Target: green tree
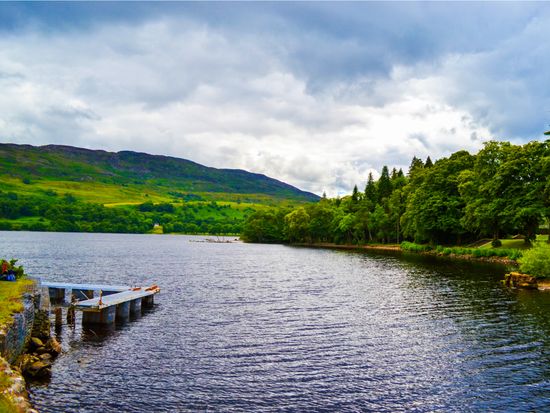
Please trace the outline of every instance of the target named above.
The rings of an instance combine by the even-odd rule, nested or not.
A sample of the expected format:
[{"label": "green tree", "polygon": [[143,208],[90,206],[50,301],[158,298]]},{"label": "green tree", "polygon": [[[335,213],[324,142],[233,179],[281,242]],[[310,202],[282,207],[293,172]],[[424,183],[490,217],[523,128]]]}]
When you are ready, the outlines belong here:
[{"label": "green tree", "polygon": [[459,177],[462,172],[472,167],[474,159],[467,151],[459,151],[447,158],[439,159],[430,169],[424,169],[424,177],[421,183],[412,190],[407,201],[406,211],[403,215],[402,220],[404,234],[419,242],[429,241],[433,243],[460,243],[467,232],[463,227],[461,221],[464,214],[464,203],[459,192]]},{"label": "green tree", "polygon": [[305,208],[306,207],[298,207],[298,208],[284,216],[284,233],[287,240],[291,242],[311,242],[311,237],[309,233],[310,217]]},{"label": "green tree", "polygon": [[496,178],[501,166],[506,160],[509,154],[513,149],[509,143],[490,141],[485,144],[483,149],[476,155],[473,169],[463,171],[459,178],[459,191],[466,204],[462,221],[464,227],[482,236],[492,236],[494,240],[513,229],[509,226],[510,220],[503,216],[507,201],[502,196],[504,182],[500,178]]},{"label": "green tree", "polygon": [[534,247],[524,252],[522,257],[518,261],[520,264],[520,270],[524,273],[540,278],[550,278],[550,246],[542,243],[536,243]]},{"label": "green tree", "polygon": [[371,205],[373,210],[375,203],[376,203],[378,198],[376,186],[373,176],[371,172],[369,172],[368,177],[367,183],[365,189],[365,197],[364,199],[369,202],[369,205]]},{"label": "green tree", "polygon": [[392,189],[392,185],[391,180],[389,175],[389,171],[387,166],[383,166],[380,177],[377,183],[378,203],[382,203],[391,195]]}]

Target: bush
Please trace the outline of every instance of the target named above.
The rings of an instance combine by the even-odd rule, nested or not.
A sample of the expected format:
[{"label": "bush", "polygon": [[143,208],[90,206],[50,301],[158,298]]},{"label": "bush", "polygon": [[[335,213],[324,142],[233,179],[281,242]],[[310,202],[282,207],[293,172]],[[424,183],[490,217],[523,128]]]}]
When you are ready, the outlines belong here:
[{"label": "bush", "polygon": [[502,246],[502,242],[498,239],[493,239],[491,243],[491,244],[493,248],[497,248]]},{"label": "bush", "polygon": [[424,252],[429,251],[433,248],[428,245],[423,245],[405,241],[400,244],[402,250],[406,251],[417,252]]},{"label": "bush", "polygon": [[4,277],[8,275],[13,275],[17,279],[22,277],[25,275],[22,267],[15,265],[17,261],[15,258],[9,261],[0,258],[0,277]]},{"label": "bush", "polygon": [[518,260],[520,264],[520,271],[538,278],[550,278],[550,245],[538,242],[531,248],[523,253],[523,257]]}]

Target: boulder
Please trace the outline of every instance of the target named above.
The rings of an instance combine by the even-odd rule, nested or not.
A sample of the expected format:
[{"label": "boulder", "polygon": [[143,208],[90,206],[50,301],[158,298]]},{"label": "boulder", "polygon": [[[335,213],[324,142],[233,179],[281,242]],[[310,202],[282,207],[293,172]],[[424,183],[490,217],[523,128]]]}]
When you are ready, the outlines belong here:
[{"label": "boulder", "polygon": [[523,274],[518,272],[512,272],[507,274],[506,273],[504,280],[504,284],[509,287],[516,288],[537,289],[538,287],[537,279],[534,277],[527,274]]},{"label": "boulder", "polygon": [[47,346],[43,346],[36,349],[36,354],[40,355],[46,353],[50,352],[49,351],[46,347]]},{"label": "boulder", "polygon": [[23,372],[27,370],[34,362],[39,361],[39,358],[33,355],[29,354],[25,354],[20,358],[19,362],[19,366],[21,371]]},{"label": "boulder", "polygon": [[32,378],[46,378],[51,376],[51,363],[44,361],[35,361],[34,363],[30,364],[24,372],[25,375]]},{"label": "boulder", "polygon": [[39,348],[44,346],[44,344],[41,339],[40,339],[36,337],[32,337],[31,340],[32,343],[35,348]]},{"label": "boulder", "polygon": [[49,353],[45,353],[41,355],[40,354],[39,359],[42,361],[48,361],[48,362],[52,360],[53,356]]}]

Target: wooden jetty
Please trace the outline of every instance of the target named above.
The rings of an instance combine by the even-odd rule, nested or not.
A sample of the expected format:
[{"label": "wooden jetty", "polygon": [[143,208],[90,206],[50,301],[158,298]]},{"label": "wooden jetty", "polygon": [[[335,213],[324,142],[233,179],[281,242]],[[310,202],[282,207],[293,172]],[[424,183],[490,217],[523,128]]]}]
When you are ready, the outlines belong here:
[{"label": "wooden jetty", "polygon": [[[160,288],[155,285],[148,287],[139,287],[133,288],[125,286],[116,286],[89,284],[82,284],[51,282],[41,282],[41,285],[48,288],[50,299],[54,302],[64,302],[67,290],[71,290],[71,306],[83,312],[83,316],[82,320],[83,324],[99,324],[108,325],[118,321],[126,321],[130,315],[140,313],[142,308],[154,305],[154,295],[160,292]],[[97,293],[97,297],[93,296]]]}]

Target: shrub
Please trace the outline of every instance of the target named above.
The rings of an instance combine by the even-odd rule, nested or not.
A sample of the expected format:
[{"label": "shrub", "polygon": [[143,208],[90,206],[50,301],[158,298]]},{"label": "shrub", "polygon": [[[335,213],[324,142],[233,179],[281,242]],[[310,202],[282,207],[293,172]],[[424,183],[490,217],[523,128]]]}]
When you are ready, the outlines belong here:
[{"label": "shrub", "polygon": [[511,250],[510,254],[507,256],[511,259],[516,260],[520,259],[523,255],[521,251],[519,250]]},{"label": "shrub", "polygon": [[493,239],[491,243],[491,244],[493,248],[497,248],[502,246],[502,242],[498,239]]},{"label": "shrub", "polygon": [[520,271],[538,278],[550,278],[550,245],[542,243],[536,243],[532,248],[524,252],[523,257],[518,260],[520,264]]},{"label": "shrub", "polygon": [[417,252],[422,252],[429,251],[433,248],[428,245],[422,245],[405,241],[400,244],[402,250],[406,251]]},{"label": "shrub", "polygon": [[25,275],[24,272],[23,268],[20,266],[16,266],[17,259],[13,259],[9,261],[3,260],[5,259],[0,259],[0,276],[10,275],[14,275],[16,279],[20,278]]}]

